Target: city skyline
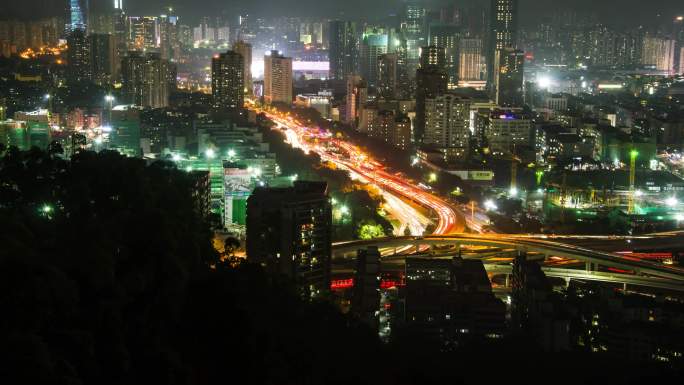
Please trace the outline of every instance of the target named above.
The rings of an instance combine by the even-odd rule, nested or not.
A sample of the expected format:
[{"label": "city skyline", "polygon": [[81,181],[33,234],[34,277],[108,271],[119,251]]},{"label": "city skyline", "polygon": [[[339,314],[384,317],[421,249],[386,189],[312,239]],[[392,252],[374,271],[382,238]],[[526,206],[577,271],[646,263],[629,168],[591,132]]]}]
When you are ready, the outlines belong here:
[{"label": "city skyline", "polygon": [[[212,14],[227,16],[249,13],[262,17],[293,16],[324,17],[346,19],[350,18],[372,20],[397,14],[405,0],[350,0],[343,3],[332,0],[315,0],[287,1],[255,0],[246,5],[242,1],[232,0],[176,0],[171,2],[163,0],[144,0],[140,1],[124,1],[123,6],[130,14],[153,15],[168,7],[173,7],[181,15],[193,20]],[[524,25],[533,24],[538,16],[554,11],[562,11],[591,12],[597,14],[603,22],[621,24],[640,22],[654,23],[670,14],[684,14],[684,7],[678,0],[657,0],[647,3],[637,0],[610,0],[597,2],[589,0],[520,0],[521,14]],[[12,17],[21,17],[29,19],[66,12],[67,6],[51,0],[29,0],[22,2],[13,2],[9,4],[5,15]],[[488,7],[488,1],[474,0],[427,0],[419,3],[429,6],[450,5]],[[110,11],[114,6],[114,0],[90,0],[90,7],[93,12]]]}]

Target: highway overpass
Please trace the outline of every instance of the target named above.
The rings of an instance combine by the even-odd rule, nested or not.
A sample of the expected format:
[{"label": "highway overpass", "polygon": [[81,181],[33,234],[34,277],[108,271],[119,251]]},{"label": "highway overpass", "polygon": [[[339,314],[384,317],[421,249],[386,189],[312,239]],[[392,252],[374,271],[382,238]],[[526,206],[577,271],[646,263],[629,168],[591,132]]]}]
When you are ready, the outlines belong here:
[{"label": "highway overpass", "polygon": [[[556,256],[585,262],[586,270],[554,269],[553,273],[559,273],[555,270],[565,270],[569,272],[564,275],[569,278],[600,280],[611,282],[631,283],[635,284],[646,283],[651,279],[655,287],[669,286],[666,288],[684,291],[684,269],[666,265],[644,261],[634,258],[585,248],[560,242],[554,239],[537,238],[526,236],[503,235],[497,234],[460,234],[447,236],[403,237],[385,238],[363,241],[340,242],[333,245],[333,258],[346,258],[354,255],[357,250],[372,246],[384,249],[416,247],[416,251],[426,247],[447,246],[452,246],[455,254],[463,247],[475,246],[493,247],[508,250],[515,250],[521,253],[531,253],[540,254],[546,257]],[[633,272],[633,274],[598,274],[599,266]],[[624,275],[625,279],[617,280],[620,276]]]}]

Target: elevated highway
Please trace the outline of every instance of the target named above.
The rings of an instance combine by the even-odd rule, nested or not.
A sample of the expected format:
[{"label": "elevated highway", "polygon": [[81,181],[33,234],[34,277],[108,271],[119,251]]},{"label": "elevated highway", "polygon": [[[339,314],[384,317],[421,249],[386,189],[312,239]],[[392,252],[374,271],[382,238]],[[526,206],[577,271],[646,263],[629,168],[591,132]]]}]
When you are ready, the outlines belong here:
[{"label": "elevated highway", "polygon": [[[414,247],[418,250],[426,247],[451,246],[455,255],[463,247],[492,247],[508,250],[514,250],[520,253],[532,253],[549,257],[553,256],[582,261],[585,263],[585,270],[569,269],[556,269],[550,272],[560,276],[557,270],[566,272],[563,277],[611,282],[639,284],[646,286],[652,286],[645,284],[651,282],[653,287],[660,287],[677,290],[684,291],[684,269],[672,266],[649,262],[626,256],[595,250],[560,242],[560,240],[496,234],[480,234],[474,235],[461,234],[418,237],[403,237],[387,238],[364,241],[342,242],[333,245],[333,258],[347,258],[359,249],[374,246],[383,249]],[[600,267],[612,268],[630,272],[626,274],[612,274],[602,273],[598,271]]]}]

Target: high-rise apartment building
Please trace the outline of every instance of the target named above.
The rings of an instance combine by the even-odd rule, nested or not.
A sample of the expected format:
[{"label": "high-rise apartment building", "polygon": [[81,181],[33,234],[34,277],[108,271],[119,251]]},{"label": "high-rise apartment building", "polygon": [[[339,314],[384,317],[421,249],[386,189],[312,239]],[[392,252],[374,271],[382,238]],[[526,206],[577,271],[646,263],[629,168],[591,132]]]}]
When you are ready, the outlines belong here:
[{"label": "high-rise apartment building", "polygon": [[158,48],[157,40],[158,20],[156,17],[143,16],[145,17],[132,16],[128,18],[128,49],[138,51],[154,50],[154,49]]},{"label": "high-rise apartment building", "polygon": [[67,54],[68,64],[68,78],[73,81],[83,81],[92,79],[91,47],[90,40],[83,29],[74,29],[67,37],[68,50]]},{"label": "high-rise apartment building", "polygon": [[172,63],[162,59],[159,53],[155,52],[150,52],[144,53],[132,51],[122,60],[123,93],[130,103],[139,106],[145,107],[160,108],[168,106],[169,96],[172,88],[175,87],[175,69]]},{"label": "high-rise apartment building", "polygon": [[264,59],[264,101],[269,104],[278,102],[290,105],[293,99],[292,82],[292,58],[284,56],[277,51],[271,51]]},{"label": "high-rise apartment building", "polygon": [[234,51],[228,51],[215,56],[212,60],[212,93],[214,100],[214,108],[221,110],[225,109],[234,110],[243,108],[244,104],[244,59],[242,55]]},{"label": "high-rise apartment building", "polygon": [[348,21],[342,21],[336,20],[329,23],[329,55],[330,69],[329,75],[331,79],[341,80],[345,80],[347,76],[358,71],[359,41],[357,31],[356,23]]},{"label": "high-rise apartment building", "polygon": [[425,105],[426,99],[439,95],[447,91],[448,87],[448,76],[445,71],[437,66],[431,65],[417,70],[416,75],[416,116],[414,128],[414,140],[417,144],[422,142],[425,131]]},{"label": "high-rise apartment building", "polygon": [[243,75],[244,78],[243,83],[245,89],[245,93],[250,95],[253,93],[252,78],[252,73],[251,69],[252,63],[252,45],[240,40],[241,41],[236,41],[233,47],[233,51],[237,52],[242,56],[244,64]]},{"label": "high-rise apartment building", "polygon": [[443,94],[426,99],[425,110],[425,133],[423,143],[430,146],[443,153],[445,162],[450,162],[466,158],[470,142],[471,133],[469,127],[470,100],[451,94]]},{"label": "high-rise apartment building", "polygon": [[356,126],[357,118],[359,118],[359,113],[362,106],[366,103],[368,95],[368,87],[366,82],[358,75],[352,75],[347,77],[346,108],[346,112],[344,121],[349,125]]},{"label": "high-rise apartment building", "polygon": [[111,34],[92,34],[89,36],[91,48],[92,78],[97,85],[106,86],[112,84],[117,77],[120,62],[117,49],[115,36]]},{"label": "high-rise apartment building", "polygon": [[329,290],[332,237],[332,210],[327,191],[326,182],[309,182],[297,181],[292,188],[256,188],[247,200],[247,260],[262,264],[268,271],[281,274],[294,280],[300,288],[303,296],[314,299]]}]

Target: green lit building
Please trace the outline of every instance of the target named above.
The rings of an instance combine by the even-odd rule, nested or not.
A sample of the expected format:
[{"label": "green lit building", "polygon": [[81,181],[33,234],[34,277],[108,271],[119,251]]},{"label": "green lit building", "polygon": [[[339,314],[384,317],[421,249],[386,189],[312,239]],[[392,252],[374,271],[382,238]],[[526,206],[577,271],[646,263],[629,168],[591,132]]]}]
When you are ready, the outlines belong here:
[{"label": "green lit building", "polygon": [[47,122],[31,121],[27,121],[27,131],[29,146],[29,148],[36,147],[42,149],[46,149],[51,141],[50,128]]},{"label": "green lit building", "polygon": [[141,125],[139,111],[132,109],[116,109],[112,111],[111,131],[109,133],[109,148],[120,152],[121,154],[132,157],[140,157],[142,152],[141,147]]},{"label": "green lit building", "polygon": [[177,160],[178,168],[189,172],[196,171],[208,171],[210,184],[210,201],[209,212],[224,216],[224,177],[223,160],[216,158],[206,157],[192,157],[188,159],[181,159]]},{"label": "green lit building", "polygon": [[29,149],[26,123],[21,121],[8,120],[6,121],[0,121],[0,143],[4,144],[7,147],[16,147],[23,151]]}]

